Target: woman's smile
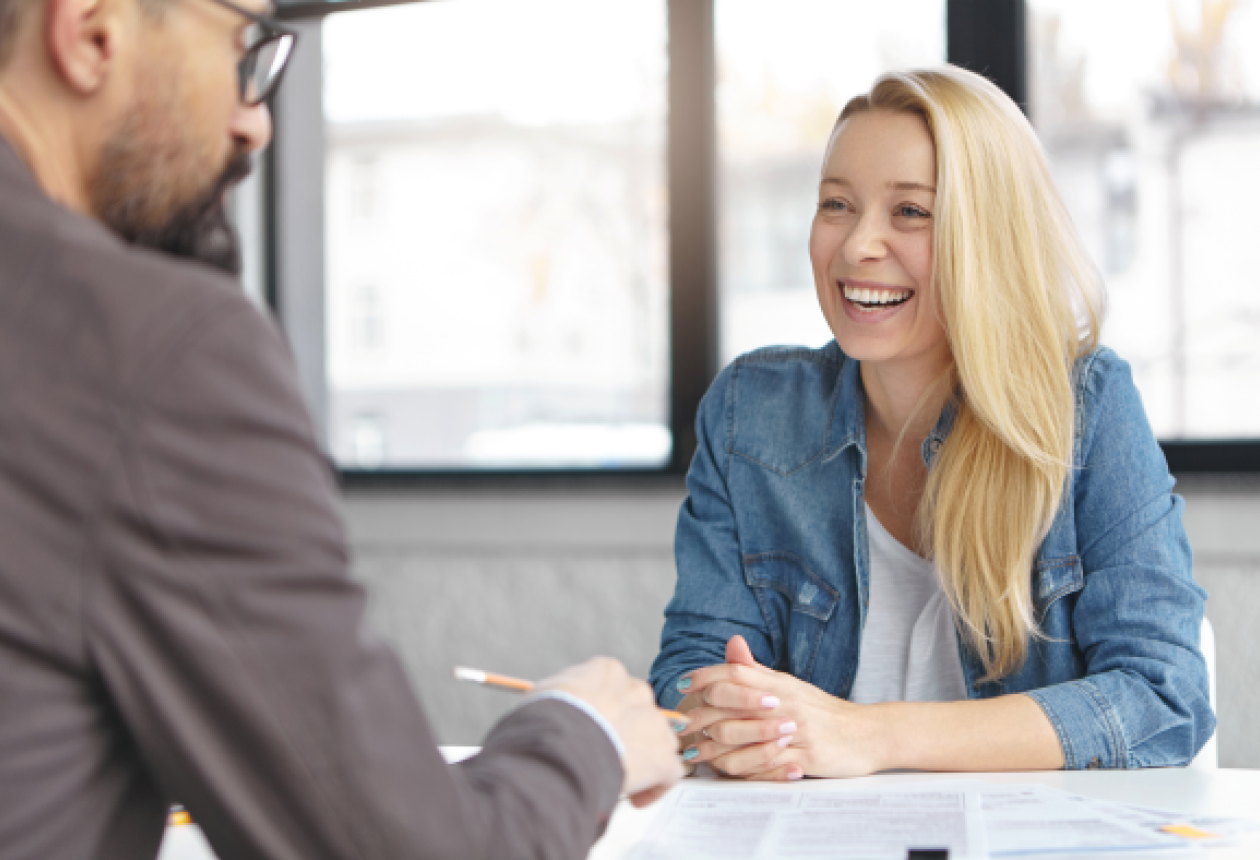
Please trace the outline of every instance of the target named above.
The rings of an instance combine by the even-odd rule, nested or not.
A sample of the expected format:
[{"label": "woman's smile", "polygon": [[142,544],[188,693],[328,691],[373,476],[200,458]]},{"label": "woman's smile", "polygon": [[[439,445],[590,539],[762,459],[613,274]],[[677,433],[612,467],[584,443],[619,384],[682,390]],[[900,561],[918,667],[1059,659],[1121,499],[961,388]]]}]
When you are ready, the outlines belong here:
[{"label": "woman's smile", "polygon": [[915,289],[890,285],[875,282],[847,279],[836,281],[846,314],[853,321],[862,324],[875,324],[895,316],[908,306],[915,297]]}]

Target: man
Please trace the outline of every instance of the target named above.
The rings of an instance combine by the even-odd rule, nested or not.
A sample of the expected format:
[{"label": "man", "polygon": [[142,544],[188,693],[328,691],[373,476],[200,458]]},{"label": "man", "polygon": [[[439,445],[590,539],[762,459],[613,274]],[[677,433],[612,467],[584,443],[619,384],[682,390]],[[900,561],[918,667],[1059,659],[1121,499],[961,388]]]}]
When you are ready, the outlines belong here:
[{"label": "man", "polygon": [[0,0],[0,858],[142,858],[156,855],[169,800],[185,802],[222,858],[559,858],[584,856],[622,791],[649,803],[681,776],[674,740],[647,687],[607,659],[565,671],[490,733],[483,754],[460,766],[446,767],[396,658],[362,629],[363,595],[350,580],[334,486],[301,404],[289,356],[273,327],[245,299],[231,276],[238,255],[222,211],[222,195],[270,136],[264,91],[275,83],[285,38],[259,17],[258,0]]}]

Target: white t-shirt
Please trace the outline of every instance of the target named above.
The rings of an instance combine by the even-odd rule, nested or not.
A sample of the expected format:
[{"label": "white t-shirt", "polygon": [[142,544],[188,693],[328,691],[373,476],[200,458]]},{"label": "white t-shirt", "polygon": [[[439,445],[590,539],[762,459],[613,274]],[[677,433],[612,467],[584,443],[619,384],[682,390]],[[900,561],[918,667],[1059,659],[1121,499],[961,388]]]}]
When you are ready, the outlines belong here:
[{"label": "white t-shirt", "polygon": [[959,701],[967,698],[951,607],[946,598],[933,564],[908,549],[886,530],[869,507],[865,506],[869,552],[869,604],[861,641],[858,671],[849,700],[859,704],[898,701]]}]

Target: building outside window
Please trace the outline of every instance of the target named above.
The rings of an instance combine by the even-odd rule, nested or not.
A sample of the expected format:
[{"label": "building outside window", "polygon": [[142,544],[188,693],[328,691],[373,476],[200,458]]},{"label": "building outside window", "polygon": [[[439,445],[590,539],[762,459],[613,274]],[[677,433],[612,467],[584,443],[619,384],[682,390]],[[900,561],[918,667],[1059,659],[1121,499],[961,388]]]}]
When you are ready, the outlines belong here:
[{"label": "building outside window", "polygon": [[1108,0],[1084,4],[1073,0],[1028,0],[1031,114],[1074,222],[1105,277],[1112,306],[1104,341],[1130,362],[1155,432],[1162,440],[1260,437],[1260,399],[1249,396],[1260,384],[1260,246],[1247,211],[1260,194],[1260,74],[1260,7],[1230,0]]},{"label": "building outside window", "polygon": [[[666,63],[665,0],[463,0],[334,13],[322,23],[326,133],[326,279],[329,445],[343,465],[364,465],[363,451],[379,451],[377,466],[403,468],[658,467],[670,457],[665,139]],[[364,414],[390,428],[389,446],[365,443]]]}]

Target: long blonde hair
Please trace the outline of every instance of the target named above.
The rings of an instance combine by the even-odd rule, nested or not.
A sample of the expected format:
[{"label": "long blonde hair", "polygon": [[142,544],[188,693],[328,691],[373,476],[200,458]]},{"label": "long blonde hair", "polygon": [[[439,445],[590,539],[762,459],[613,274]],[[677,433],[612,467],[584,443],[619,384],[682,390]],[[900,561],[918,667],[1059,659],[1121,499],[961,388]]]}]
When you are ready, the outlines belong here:
[{"label": "long blonde hair", "polygon": [[1030,639],[1040,636],[1033,608],[1031,578],[1035,555],[1061,503],[1073,457],[1075,413],[1071,374],[1074,359],[1096,347],[1105,310],[1102,284],[1057,193],[1037,136],[1017,106],[990,81],[949,65],[940,69],[897,72],[879,77],[869,94],[851,99],[837,121],[837,130],[853,114],[874,110],[912,113],[925,118],[935,145],[937,163],[933,277],[953,358],[956,414],[951,432],[937,454],[915,519],[920,539],[934,560],[963,635],[980,658],[990,681],[1012,673],[1025,662]]}]

